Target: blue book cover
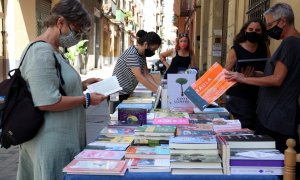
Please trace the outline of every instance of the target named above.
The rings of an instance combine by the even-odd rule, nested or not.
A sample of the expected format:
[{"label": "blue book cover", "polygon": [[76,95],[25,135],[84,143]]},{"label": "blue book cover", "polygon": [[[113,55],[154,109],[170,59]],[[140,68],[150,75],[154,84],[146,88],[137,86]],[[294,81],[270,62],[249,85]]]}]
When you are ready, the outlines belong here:
[{"label": "blue book cover", "polygon": [[184,91],[185,96],[189,98],[188,99],[198,107],[201,111],[205,109],[209,104],[208,102],[204,100],[201,96],[199,96],[195,90],[190,86]]},{"label": "blue book cover", "polygon": [[171,137],[169,141],[171,143],[188,144],[217,144],[216,137],[215,135],[208,135],[206,136],[181,136]]},{"label": "blue book cover", "polygon": [[121,103],[115,108],[119,109],[124,108],[134,108],[147,109],[148,112],[152,109],[153,105],[154,104],[146,103]]}]

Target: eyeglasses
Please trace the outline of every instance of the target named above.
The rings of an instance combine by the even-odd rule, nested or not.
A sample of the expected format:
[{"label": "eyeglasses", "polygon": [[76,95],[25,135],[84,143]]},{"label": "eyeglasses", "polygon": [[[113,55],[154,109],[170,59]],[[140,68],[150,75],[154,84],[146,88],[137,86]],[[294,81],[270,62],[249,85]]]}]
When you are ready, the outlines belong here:
[{"label": "eyeglasses", "polygon": [[274,22],[278,22],[281,18],[278,19],[273,21],[269,23],[267,23],[266,27],[268,28],[272,27]]},{"label": "eyeglasses", "polygon": [[182,33],[178,35],[181,37],[188,37],[188,34],[186,33]]},{"label": "eyeglasses", "polygon": [[68,24],[68,26],[70,30],[71,31],[75,32],[75,34],[76,38],[82,39],[81,38],[83,37],[84,33],[85,32],[78,31],[74,29],[71,28],[70,24]]}]

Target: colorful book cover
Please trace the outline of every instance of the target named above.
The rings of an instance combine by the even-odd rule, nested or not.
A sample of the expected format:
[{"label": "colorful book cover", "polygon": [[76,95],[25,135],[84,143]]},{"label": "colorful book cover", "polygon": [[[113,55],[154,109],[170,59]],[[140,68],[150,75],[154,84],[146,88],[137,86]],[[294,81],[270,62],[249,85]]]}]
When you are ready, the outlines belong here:
[{"label": "colorful book cover", "polygon": [[169,142],[171,143],[180,144],[217,144],[216,137],[215,135],[210,135],[212,136],[178,136],[170,138]]},{"label": "colorful book cover", "polygon": [[134,133],[136,126],[132,127],[105,127],[100,131],[100,135],[115,136],[119,136],[117,135],[124,136],[133,136],[134,134]]},{"label": "colorful book cover", "polygon": [[133,136],[118,136],[120,135],[115,136],[99,135],[98,135],[95,141],[103,142],[118,143],[127,143],[131,144],[132,143],[134,139]]},{"label": "colorful book cover", "polygon": [[100,142],[95,141],[90,143],[86,146],[86,149],[93,149],[106,150],[121,151],[125,151],[130,144],[128,143],[129,144],[123,143],[116,143]]},{"label": "colorful book cover", "polygon": [[214,135],[215,133],[214,134],[213,128],[211,124],[193,124],[189,125],[178,125],[176,131],[176,135],[179,136],[199,136],[210,135]]},{"label": "colorful book cover", "polygon": [[138,126],[143,124],[147,124],[147,109],[137,108],[118,108],[118,121],[122,124],[138,125]]},{"label": "colorful book cover", "polygon": [[154,104],[146,103],[120,103],[116,108],[116,109],[127,108],[134,108],[147,109],[148,112],[152,109],[153,105]]},{"label": "colorful book cover", "polygon": [[185,124],[189,124],[189,117],[188,113],[184,112],[156,112],[152,124],[165,125],[172,125]]},{"label": "colorful book cover", "polygon": [[122,172],[123,168],[126,167],[126,161],[121,160],[121,161],[106,160],[102,160],[90,159],[91,160],[83,159],[73,159],[67,166],[63,168],[63,172],[72,173],[82,173],[86,172],[88,174],[94,172],[94,173],[109,172]]},{"label": "colorful book cover", "polygon": [[226,80],[224,74],[226,71],[220,64],[216,63],[209,68],[203,76],[202,76],[194,83],[185,90],[184,93],[200,110],[204,110],[206,107],[217,99],[223,94],[225,93],[227,89],[228,89],[235,84],[235,82]]},{"label": "colorful book cover", "polygon": [[168,159],[142,159],[137,158],[133,159],[133,160],[131,164],[131,166],[139,168],[144,167],[170,167],[170,160]]},{"label": "colorful book cover", "polygon": [[170,158],[170,152],[169,145],[165,144],[161,144],[163,145],[153,147],[145,146],[129,146],[125,154],[125,158],[143,158],[141,159],[148,158],[152,159],[155,158]]},{"label": "colorful book cover", "polygon": [[135,135],[153,135],[157,134],[158,135],[162,135],[166,134],[167,136],[175,134],[176,126],[171,126],[163,125],[165,126],[155,125],[144,125],[142,126],[138,126],[135,131]]},{"label": "colorful book cover", "polygon": [[168,74],[167,84],[168,92],[167,90],[168,100],[168,105],[170,109],[175,108],[186,108],[190,107],[193,108],[194,106],[192,102],[188,99],[184,93],[185,90],[196,81],[196,77],[195,74]]},{"label": "colorful book cover", "polygon": [[224,136],[242,135],[254,135],[254,131],[247,128],[243,128],[241,129],[232,129],[218,130],[218,132],[216,132],[217,135]]},{"label": "colorful book cover", "polygon": [[124,155],[125,155],[125,151],[120,151],[102,150],[84,149],[84,150],[79,153],[79,154],[74,157],[76,159],[98,159],[115,160],[119,160],[123,159]]}]

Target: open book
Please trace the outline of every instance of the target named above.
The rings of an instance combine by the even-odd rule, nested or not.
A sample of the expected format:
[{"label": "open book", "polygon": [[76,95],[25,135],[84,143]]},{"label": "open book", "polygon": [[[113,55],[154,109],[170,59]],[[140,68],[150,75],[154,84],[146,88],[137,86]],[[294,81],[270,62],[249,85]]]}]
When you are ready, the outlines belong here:
[{"label": "open book", "polygon": [[119,91],[122,90],[122,87],[120,87],[119,83],[116,77],[117,76],[112,76],[108,78],[103,80],[87,86],[89,92],[91,93],[96,92],[104,95],[107,96],[114,93]]}]

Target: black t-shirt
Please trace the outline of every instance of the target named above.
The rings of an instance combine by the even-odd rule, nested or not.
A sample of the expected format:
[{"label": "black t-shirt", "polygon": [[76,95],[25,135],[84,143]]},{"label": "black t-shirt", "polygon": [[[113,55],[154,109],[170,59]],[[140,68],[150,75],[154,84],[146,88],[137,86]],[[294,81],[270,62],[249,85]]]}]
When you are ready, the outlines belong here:
[{"label": "black t-shirt", "polygon": [[299,121],[299,108],[298,99],[300,91],[300,39],[292,36],[284,39],[278,48],[270,59],[266,64],[265,71],[264,70],[265,75],[271,75],[274,73],[275,65],[276,61],[281,61],[286,67],[288,71],[283,83],[280,87],[260,87],[258,106],[257,110],[258,118],[261,124],[269,129],[280,133],[286,135],[294,135],[296,125]]},{"label": "black t-shirt", "polygon": [[[250,100],[256,101],[257,100],[259,87],[245,84],[236,83],[236,84],[229,89],[228,90],[226,93],[228,95],[239,97],[246,98]],[[243,48],[240,44],[235,44],[231,47],[233,48],[236,54],[237,59],[239,60],[248,59],[267,58],[267,48],[265,43],[259,43],[256,51],[252,53]]]},{"label": "black t-shirt", "polygon": [[185,57],[184,56],[180,56],[178,53],[178,51],[176,51],[176,56],[173,58],[171,63],[165,74],[164,79],[167,79],[167,74],[174,74],[178,73],[178,72],[181,67],[183,70],[189,69],[188,68],[191,62],[191,58],[190,55]]}]

